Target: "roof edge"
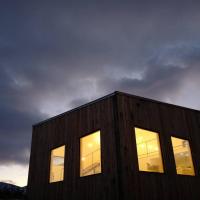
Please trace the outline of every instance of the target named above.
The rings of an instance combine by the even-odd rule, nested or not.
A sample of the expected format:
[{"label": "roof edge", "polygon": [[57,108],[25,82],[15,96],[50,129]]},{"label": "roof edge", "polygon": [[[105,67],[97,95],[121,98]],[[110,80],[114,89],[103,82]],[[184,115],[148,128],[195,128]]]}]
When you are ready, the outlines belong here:
[{"label": "roof edge", "polygon": [[165,104],[171,106],[183,109],[185,109],[193,111],[200,112],[199,110],[178,105],[165,102],[148,98],[135,95],[124,92],[118,91],[114,91],[114,92],[104,96],[96,99],[90,102],[84,104],[72,109],[62,113],[49,118],[41,121],[32,125],[34,127],[40,125],[44,123],[52,120],[58,117],[62,117],[63,115],[68,114],[72,112],[76,111],[83,108],[100,101],[111,97],[117,95],[123,95],[133,97],[139,99],[148,101],[161,104]]},{"label": "roof edge", "polygon": [[185,109],[193,111],[200,112],[200,110],[199,110],[192,108],[187,107],[178,105],[177,104],[169,103],[162,101],[157,100],[149,98],[136,95],[131,94],[129,93],[118,91],[116,91],[117,94],[122,95],[133,97],[138,99],[145,100],[152,102],[161,104],[165,104],[171,106],[183,109]]},{"label": "roof edge", "polygon": [[102,100],[107,99],[115,95],[121,93],[122,95],[122,93],[118,91],[114,91],[114,92],[99,98],[92,101],[84,104],[72,109],[62,113],[46,119],[32,125],[32,127],[34,127],[40,125],[44,123],[52,120],[58,117],[62,117],[63,115],[68,114],[72,112],[76,111],[80,109],[88,106]]}]

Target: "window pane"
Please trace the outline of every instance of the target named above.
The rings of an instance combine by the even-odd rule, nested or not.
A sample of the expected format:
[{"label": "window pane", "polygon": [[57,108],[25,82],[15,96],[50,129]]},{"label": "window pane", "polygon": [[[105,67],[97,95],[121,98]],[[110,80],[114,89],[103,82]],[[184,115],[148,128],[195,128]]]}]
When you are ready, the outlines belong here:
[{"label": "window pane", "polygon": [[52,150],[51,153],[51,157],[50,174],[50,182],[53,182],[62,181],[64,177],[64,160],[65,150],[65,146],[62,146]]},{"label": "window pane", "polygon": [[160,172],[160,173],[164,172],[163,167],[162,158],[160,148],[159,137],[158,133],[153,132],[146,130],[138,128],[135,128],[135,132],[137,149],[138,160],[139,166],[139,170],[141,171],[156,172]]},{"label": "window pane", "polygon": [[98,131],[94,133],[84,137],[80,139],[80,176],[87,176],[89,175],[101,173],[101,154],[100,135],[100,131]]},{"label": "window pane", "polygon": [[174,156],[175,158],[176,168],[177,174],[190,175],[195,175],[192,158],[191,156],[191,152],[190,147],[188,140],[178,139],[180,138],[171,137],[173,149]]}]

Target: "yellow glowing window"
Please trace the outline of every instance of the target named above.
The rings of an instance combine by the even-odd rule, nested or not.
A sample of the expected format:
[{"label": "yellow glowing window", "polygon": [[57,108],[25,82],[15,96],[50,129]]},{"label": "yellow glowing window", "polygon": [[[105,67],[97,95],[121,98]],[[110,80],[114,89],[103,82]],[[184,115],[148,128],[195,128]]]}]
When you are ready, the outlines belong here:
[{"label": "yellow glowing window", "polygon": [[195,175],[193,163],[191,153],[190,146],[188,140],[185,140],[174,137],[171,137],[172,142],[173,150],[176,166],[177,175],[178,174],[186,175],[190,175],[194,176]]},{"label": "yellow glowing window", "polygon": [[65,146],[63,146],[56,148],[51,151],[51,155],[50,172],[50,183],[53,182],[63,181],[64,175],[64,162],[65,150]]},{"label": "yellow glowing window", "polygon": [[160,147],[159,137],[158,133],[138,128],[135,128],[135,132],[137,149],[138,160],[139,168],[140,171],[154,172],[158,172],[162,173],[164,172],[163,167],[161,152]]},{"label": "yellow glowing window", "polygon": [[95,174],[101,173],[101,150],[100,131],[98,131],[96,132],[91,134],[80,139],[80,175],[81,177]]}]

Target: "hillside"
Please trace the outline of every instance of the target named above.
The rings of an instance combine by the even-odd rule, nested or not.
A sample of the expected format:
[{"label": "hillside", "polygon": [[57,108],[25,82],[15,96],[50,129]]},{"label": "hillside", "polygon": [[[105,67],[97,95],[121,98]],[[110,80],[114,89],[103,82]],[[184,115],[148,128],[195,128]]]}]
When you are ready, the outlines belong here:
[{"label": "hillside", "polygon": [[15,185],[2,182],[0,182],[0,200],[6,199],[8,200],[12,200],[25,199],[26,193],[26,187],[20,187]]}]

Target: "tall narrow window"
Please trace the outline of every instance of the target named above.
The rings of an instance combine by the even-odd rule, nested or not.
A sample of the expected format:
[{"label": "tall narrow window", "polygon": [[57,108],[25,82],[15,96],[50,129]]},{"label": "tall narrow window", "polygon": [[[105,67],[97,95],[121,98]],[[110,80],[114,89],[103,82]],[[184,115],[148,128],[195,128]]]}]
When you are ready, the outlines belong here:
[{"label": "tall narrow window", "polygon": [[51,156],[50,171],[50,183],[54,182],[63,181],[64,175],[64,162],[65,150],[65,146],[62,146],[52,150],[51,152]]},{"label": "tall narrow window", "polygon": [[195,175],[193,163],[191,153],[189,142],[188,140],[185,140],[174,137],[171,137],[172,142],[173,150],[176,166],[177,175],[178,174],[187,175]]},{"label": "tall narrow window", "polygon": [[139,168],[140,171],[154,172],[158,172],[162,173],[164,172],[163,167],[161,152],[160,147],[159,137],[158,133],[138,128],[135,128],[135,132],[137,149],[138,160]]},{"label": "tall narrow window", "polygon": [[80,139],[80,175],[81,177],[95,174],[101,173],[101,150],[100,131],[98,131],[96,132],[91,134]]}]

